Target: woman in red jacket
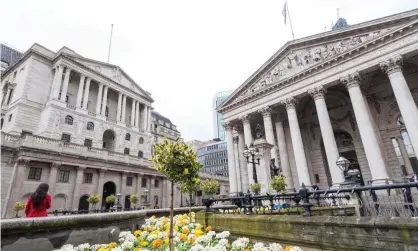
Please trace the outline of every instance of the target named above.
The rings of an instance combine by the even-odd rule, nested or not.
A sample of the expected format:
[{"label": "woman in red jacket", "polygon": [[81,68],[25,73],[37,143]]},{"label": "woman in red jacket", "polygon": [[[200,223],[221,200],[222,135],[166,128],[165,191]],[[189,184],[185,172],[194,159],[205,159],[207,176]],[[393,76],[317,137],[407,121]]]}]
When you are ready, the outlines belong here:
[{"label": "woman in red jacket", "polygon": [[44,217],[48,216],[47,211],[51,206],[51,196],[48,192],[49,188],[49,185],[45,183],[41,183],[33,194],[30,195],[28,199],[25,206],[25,211],[26,217]]}]

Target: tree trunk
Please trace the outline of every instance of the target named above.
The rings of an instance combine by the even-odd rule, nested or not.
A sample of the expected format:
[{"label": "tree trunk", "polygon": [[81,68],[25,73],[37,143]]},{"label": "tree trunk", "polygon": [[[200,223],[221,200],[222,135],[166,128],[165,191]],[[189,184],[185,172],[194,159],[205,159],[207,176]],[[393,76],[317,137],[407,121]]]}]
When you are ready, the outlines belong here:
[{"label": "tree trunk", "polygon": [[174,200],[174,184],[172,181],[171,186],[170,203],[170,225],[169,242],[169,249],[170,251],[174,251],[174,242],[173,237],[174,239],[173,232],[173,216],[174,212],[173,208]]},{"label": "tree trunk", "polygon": [[190,223],[192,223],[192,212],[191,214],[192,210],[191,208],[192,206],[192,193],[190,190],[189,195],[189,213]]}]

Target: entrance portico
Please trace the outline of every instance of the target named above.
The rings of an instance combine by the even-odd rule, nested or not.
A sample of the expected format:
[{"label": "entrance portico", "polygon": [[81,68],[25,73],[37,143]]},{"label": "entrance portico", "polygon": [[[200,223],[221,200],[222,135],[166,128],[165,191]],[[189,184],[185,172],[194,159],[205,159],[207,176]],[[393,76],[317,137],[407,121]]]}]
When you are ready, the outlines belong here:
[{"label": "entrance portico", "polygon": [[[414,10],[405,14],[380,19],[342,29],[289,42],[232,94],[226,102],[218,109],[223,115],[226,122],[244,128],[245,144],[249,145],[254,137],[254,129],[257,124],[264,125],[266,140],[274,145],[271,156],[277,156],[278,163],[287,181],[288,188],[297,188],[303,183],[307,186],[317,185],[323,188],[330,186],[338,186],[344,180],[341,170],[335,165],[339,156],[347,156],[359,165],[364,181],[371,181],[376,184],[400,178],[405,174],[400,164],[407,163],[406,175],[413,175],[416,156],[414,149],[418,149],[418,111],[417,106],[418,72],[418,21],[409,18],[418,16],[418,11]],[[246,168],[235,164],[237,160],[231,157],[243,155],[238,148],[232,148],[238,154],[232,154],[229,160],[230,166],[241,171]],[[405,123],[402,128],[396,123],[401,114]],[[407,142],[398,140],[405,131],[407,135]],[[235,177],[231,183],[241,180]]]}]

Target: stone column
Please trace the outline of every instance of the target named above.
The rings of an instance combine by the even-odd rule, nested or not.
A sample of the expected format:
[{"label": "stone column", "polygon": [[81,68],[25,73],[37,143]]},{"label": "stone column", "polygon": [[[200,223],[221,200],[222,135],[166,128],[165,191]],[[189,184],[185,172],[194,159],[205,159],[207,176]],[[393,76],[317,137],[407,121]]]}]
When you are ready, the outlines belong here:
[{"label": "stone column", "polygon": [[86,169],[86,166],[79,166],[77,167],[77,171],[76,180],[73,189],[72,207],[71,210],[77,209],[78,210],[79,201],[80,197],[80,190],[83,179],[84,170]]},{"label": "stone column", "polygon": [[89,108],[87,108],[89,99],[89,94],[91,78],[87,78],[86,84],[85,87],[84,95],[83,100],[83,104],[82,108],[86,110]]},{"label": "stone column", "polygon": [[235,161],[234,148],[232,130],[232,126],[231,122],[227,123],[224,123],[227,144],[228,164],[228,168],[230,187],[230,194],[235,195],[236,195],[238,186],[237,185],[237,179],[235,169]]},{"label": "stone column", "polygon": [[138,175],[137,173],[137,182],[136,193],[140,200],[141,198],[140,199],[141,195],[141,190],[142,180],[143,174],[139,173]]},{"label": "stone column", "polygon": [[121,121],[122,123],[126,123],[125,117],[126,111],[126,100],[127,96],[125,95],[123,95],[122,104],[122,116]]},{"label": "stone column", "polygon": [[153,194],[153,190],[155,186],[155,176],[150,176],[149,185],[149,196],[150,208],[154,208],[155,204],[154,203]]},{"label": "stone column", "polygon": [[51,93],[51,99],[58,99],[58,97],[61,86],[62,81],[62,77],[64,66],[60,65],[58,65],[56,70],[55,73],[54,80]]},{"label": "stone column", "polygon": [[119,93],[118,98],[117,111],[117,115],[116,119],[118,123],[119,122],[121,121],[121,117],[122,101],[122,93]]},{"label": "stone column", "polygon": [[[243,124],[244,136],[245,140],[245,144],[248,148],[253,142],[253,138],[251,130],[250,117],[249,115],[246,115],[240,118]],[[249,185],[254,183],[254,179],[253,175],[252,164],[247,164],[248,183]],[[245,157],[245,162],[247,162],[247,161]]]},{"label": "stone column", "polygon": [[125,205],[125,198],[127,194],[126,193],[126,188],[127,178],[128,172],[124,172],[126,171],[122,172],[122,183],[120,187],[121,187],[120,194],[121,192],[121,199],[120,203],[124,209]]},{"label": "stone column", "polygon": [[7,105],[8,103],[8,101],[10,97],[11,93],[11,89],[9,85],[7,87],[7,92],[4,100],[4,104]]},{"label": "stone column", "polygon": [[135,126],[136,128],[140,128],[139,121],[139,114],[140,116],[139,107],[139,101],[137,101],[135,107],[136,114],[135,119]]},{"label": "stone column", "polygon": [[243,154],[245,149],[245,139],[244,132],[242,126],[235,126],[236,130],[238,133],[238,153],[239,157],[237,158],[237,162],[239,162],[239,166],[242,188],[242,192],[246,193],[247,192],[248,192],[249,187],[248,166],[247,161]]},{"label": "stone column", "polygon": [[276,146],[275,141],[271,116],[271,108],[269,107],[265,107],[261,109],[258,112],[262,114],[263,118],[265,133],[267,142],[273,145],[273,147],[271,149],[271,158],[274,158],[275,160],[275,165],[278,166],[278,159]]},{"label": "stone column", "polygon": [[104,116],[106,115],[105,111],[106,111],[107,102],[108,86],[105,86],[104,89],[103,98],[102,100],[101,115]]},{"label": "stone column", "polygon": [[414,172],[412,168],[411,161],[410,163],[409,155],[405,146],[404,141],[402,137],[398,137],[396,138],[401,154],[404,161],[405,167],[408,175],[413,174]]},{"label": "stone column", "polygon": [[256,139],[254,142],[254,147],[259,149],[259,150],[262,154],[260,164],[257,168],[257,172],[258,180],[261,185],[261,189],[260,193],[263,194],[267,193],[271,193],[271,174],[270,169],[271,155],[271,148],[274,146],[265,139],[261,138],[262,139]]},{"label": "stone column", "polygon": [[275,124],[276,131],[280,158],[280,164],[281,170],[286,179],[286,190],[290,192],[294,192],[294,186],[292,174],[290,166],[285,136],[283,126],[283,121],[285,118],[285,114],[280,113],[282,114],[278,114],[277,118],[277,122]]},{"label": "stone column", "polygon": [[388,176],[385,165],[384,161],[384,157],[381,152],[379,147],[379,143],[376,135],[374,131],[372,123],[372,119],[368,113],[365,101],[360,88],[360,76],[358,72],[356,72],[341,78],[340,81],[347,87],[353,108],[355,116],[366,155],[366,156],[373,180],[382,181],[388,178]]},{"label": "stone column", "polygon": [[63,86],[60,99],[63,103],[64,101],[65,103],[66,97],[69,81],[70,75],[71,73],[71,69],[68,67],[66,67],[66,70],[64,80]]},{"label": "stone column", "polygon": [[142,115],[143,119],[143,128],[146,132],[147,128],[147,122],[148,124],[147,119],[147,113],[148,115],[147,111],[147,107],[145,104],[144,106]]},{"label": "stone column", "polygon": [[307,162],[304,149],[302,138],[298,121],[296,109],[296,101],[293,97],[289,97],[283,102],[286,106],[287,111],[290,130],[294,153],[295,159],[298,175],[300,186],[303,182],[308,187],[312,186],[310,178],[309,173]]},{"label": "stone column", "polygon": [[332,179],[333,187],[338,187],[344,181],[344,177],[343,173],[340,169],[336,164],[339,157],[339,153],[336,142],[332,126],[326,104],[325,99],[325,89],[321,86],[308,90],[308,92],[314,99],[321,131],[328,164]]},{"label": "stone column", "polygon": [[240,137],[236,136],[234,137],[233,138],[233,147],[234,151],[235,167],[236,176],[237,184],[237,192],[243,192],[242,187],[242,178],[240,170],[239,150],[239,138]]},{"label": "stone column", "polygon": [[103,90],[103,84],[101,83],[99,83],[99,87],[97,100],[96,105],[96,115],[100,115],[101,109],[100,111],[101,107]]},{"label": "stone column", "polygon": [[30,159],[22,158],[21,157],[17,159],[15,164],[13,168],[12,174],[4,203],[3,208],[2,214],[2,218],[6,218],[8,210],[13,208],[13,202],[17,202],[18,200],[22,195],[23,184],[26,178],[27,178],[25,175],[25,171],[30,162]]},{"label": "stone column", "polygon": [[380,64],[382,70],[387,74],[389,79],[397,102],[409,136],[411,143],[416,154],[418,154],[418,110],[415,102],[405,78],[402,72],[403,59],[402,56],[396,56]]},{"label": "stone column", "polygon": [[152,108],[151,106],[148,106],[148,110],[147,121],[147,129],[148,131],[151,130],[150,125],[151,127],[152,114],[151,116]]},{"label": "stone column", "polygon": [[103,168],[99,170],[99,175],[98,184],[96,188],[96,193],[99,194],[101,200],[102,200],[103,194],[104,177],[105,173],[107,170]]},{"label": "stone column", "polygon": [[135,123],[135,101],[136,100],[132,99],[131,114],[131,118],[130,122],[132,127],[134,127]]},{"label": "stone column", "polygon": [[53,195],[54,195],[54,190],[57,179],[57,172],[60,165],[61,167],[61,163],[59,162],[53,162],[52,164],[51,162],[51,167],[48,181],[49,189],[49,193]]},{"label": "stone column", "polygon": [[85,77],[84,75],[80,75],[80,79],[78,91],[77,96],[76,103],[76,107],[79,108],[81,107],[81,103],[83,94],[83,90],[85,82]]}]

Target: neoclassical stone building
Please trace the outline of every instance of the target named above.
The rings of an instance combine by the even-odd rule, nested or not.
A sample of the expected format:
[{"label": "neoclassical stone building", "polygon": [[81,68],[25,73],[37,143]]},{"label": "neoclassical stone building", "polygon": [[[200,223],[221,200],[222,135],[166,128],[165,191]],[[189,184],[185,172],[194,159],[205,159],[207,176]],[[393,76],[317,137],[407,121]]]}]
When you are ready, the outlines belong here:
[{"label": "neoclassical stone building", "polygon": [[[302,182],[307,186],[317,185],[321,188],[339,185],[343,180],[343,175],[336,162],[340,155],[350,160],[354,168],[359,167],[364,182],[372,181],[374,184],[392,180],[418,173],[418,165],[414,149],[418,149],[418,10],[410,11],[334,30],[288,42],[235,91],[223,105],[218,109],[224,116],[228,146],[230,174],[230,192],[234,193],[240,190],[246,191],[249,183],[253,183],[252,168],[242,156],[244,146],[254,142],[256,125],[263,125],[266,140],[273,146],[270,153],[286,178],[288,189],[299,188]],[[262,181],[265,191],[270,190],[269,179]],[[270,176],[270,170],[263,163],[257,171],[265,170]]]},{"label": "neoclassical stone building", "polygon": [[[150,94],[144,90],[118,66],[86,58],[65,47],[56,53],[36,43],[13,65],[5,70],[1,78],[1,128],[1,195],[2,217],[13,215],[12,207],[16,201],[25,201],[41,182],[50,184],[50,192],[53,196],[52,210],[86,209],[88,196],[97,193],[104,200],[108,195],[121,193],[121,203],[123,207],[131,207],[128,197],[134,193],[141,198],[137,206],[160,207],[168,207],[169,183],[161,174],[150,168],[149,158],[151,154],[152,136],[151,130],[152,120],[151,113],[153,100]],[[176,192],[175,206],[180,206],[180,195]],[[228,184],[226,179],[223,184]]]}]

